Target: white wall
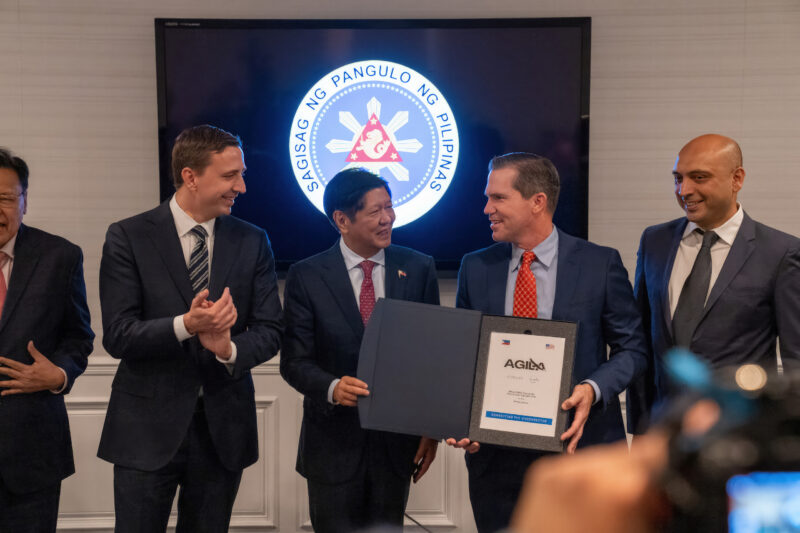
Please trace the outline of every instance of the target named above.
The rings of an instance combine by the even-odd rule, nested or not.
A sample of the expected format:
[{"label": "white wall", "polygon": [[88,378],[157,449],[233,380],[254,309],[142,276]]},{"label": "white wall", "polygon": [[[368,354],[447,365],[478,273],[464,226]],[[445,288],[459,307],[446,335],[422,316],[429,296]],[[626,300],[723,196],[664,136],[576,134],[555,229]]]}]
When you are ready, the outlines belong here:
[{"label": "white wall", "polygon": [[[0,0],[0,146],[10,147],[29,162],[32,173],[26,222],[68,238],[83,247],[89,300],[95,332],[101,332],[97,277],[104,232],[110,222],[152,207],[158,202],[154,17],[275,18],[388,18],[589,16],[593,17],[590,142],[590,239],[619,249],[632,274],[639,235],[645,226],[681,215],[671,193],[671,167],[677,150],[692,136],[715,131],[737,138],[743,149],[747,178],[740,199],[752,217],[794,234],[800,234],[800,148],[800,2],[793,0],[515,0],[488,2],[477,0],[331,1],[317,0]],[[263,461],[246,472],[233,527],[295,531],[306,519],[302,484],[292,469],[299,414],[297,397],[281,380],[273,363],[259,368],[256,377],[262,432]],[[79,473],[64,484],[63,528],[106,530],[112,523],[110,467],[93,458],[114,365],[98,341],[89,369],[69,398]],[[443,452],[428,481],[414,490],[410,507],[424,522],[461,531],[474,530],[466,500],[464,467],[457,453]],[[453,281],[443,283],[444,300],[453,303]]]}]

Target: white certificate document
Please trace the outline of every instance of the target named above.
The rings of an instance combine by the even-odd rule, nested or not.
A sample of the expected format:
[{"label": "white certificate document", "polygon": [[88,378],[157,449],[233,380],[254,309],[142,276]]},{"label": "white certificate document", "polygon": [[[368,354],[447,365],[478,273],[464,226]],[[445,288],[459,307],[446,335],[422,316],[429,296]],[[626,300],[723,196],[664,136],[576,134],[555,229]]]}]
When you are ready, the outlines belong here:
[{"label": "white certificate document", "polygon": [[565,348],[565,338],[520,334],[491,332],[480,428],[549,437],[555,437],[555,422],[559,408],[559,397]]}]

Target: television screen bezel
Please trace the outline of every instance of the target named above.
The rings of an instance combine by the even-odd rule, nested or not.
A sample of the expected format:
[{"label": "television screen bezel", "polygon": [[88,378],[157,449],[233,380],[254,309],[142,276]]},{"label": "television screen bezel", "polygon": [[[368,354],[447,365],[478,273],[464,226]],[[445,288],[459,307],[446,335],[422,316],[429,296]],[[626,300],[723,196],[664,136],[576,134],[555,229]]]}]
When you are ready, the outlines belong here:
[{"label": "television screen bezel", "polygon": [[[166,138],[167,114],[167,103],[165,52],[165,31],[169,28],[268,29],[272,28],[321,29],[460,29],[469,28],[572,27],[580,30],[581,37],[580,82],[580,116],[578,178],[580,190],[584,193],[579,199],[584,207],[585,216],[578,237],[588,239],[589,199],[589,133],[590,103],[591,33],[591,17],[552,17],[544,18],[395,19],[240,19],[154,18],[156,44],[159,174],[160,201],[166,201],[174,192],[171,179],[170,157],[173,140]],[[441,277],[454,277],[460,265],[460,261],[436,259],[436,265]],[[276,260],[277,271],[284,273],[293,262]]]}]

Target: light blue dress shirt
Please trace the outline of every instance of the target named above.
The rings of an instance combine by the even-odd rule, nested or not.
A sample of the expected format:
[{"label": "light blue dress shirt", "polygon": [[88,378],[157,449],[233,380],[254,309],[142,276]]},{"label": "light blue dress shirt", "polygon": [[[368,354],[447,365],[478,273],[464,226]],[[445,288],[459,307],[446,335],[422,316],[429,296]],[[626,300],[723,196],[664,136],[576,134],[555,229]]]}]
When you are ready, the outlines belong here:
[{"label": "light blue dress shirt", "polygon": [[[558,255],[558,245],[559,241],[557,229],[553,226],[551,234],[532,250],[536,257],[531,265],[531,269],[536,279],[537,311],[537,317],[541,319],[552,319],[557,277]],[[524,250],[513,244],[507,279],[504,309],[505,314],[509,316],[513,315],[513,303],[516,280]],[[595,382],[587,379],[581,382],[591,385],[594,390],[595,396],[594,404],[598,402],[601,396],[599,388]]]}]

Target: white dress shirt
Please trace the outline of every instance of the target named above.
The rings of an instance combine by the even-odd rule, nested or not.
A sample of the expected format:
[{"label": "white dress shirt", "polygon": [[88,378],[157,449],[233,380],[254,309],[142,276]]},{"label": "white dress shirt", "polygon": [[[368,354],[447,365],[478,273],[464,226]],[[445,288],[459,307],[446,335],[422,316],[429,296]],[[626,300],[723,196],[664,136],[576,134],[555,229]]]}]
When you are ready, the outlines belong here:
[{"label": "white dress shirt", "polygon": [[[365,259],[352,250],[345,244],[343,239],[339,238],[339,245],[351,283],[355,300],[360,309],[360,297],[361,287],[364,275],[363,271],[360,265]],[[368,259],[375,263],[372,272],[372,278],[376,300],[385,297],[385,252],[382,248],[378,253]],[[327,398],[330,403],[334,403],[333,398],[333,390],[340,380],[336,378],[331,383],[328,390]]]},{"label": "white dress shirt", "polygon": [[[672,317],[677,307],[680,295],[686,280],[690,274],[702,244],[702,235],[694,231],[698,226],[693,222],[689,222],[686,227],[676,254],[668,286],[670,309],[670,317]],[[720,237],[710,250],[711,260],[711,272],[707,299],[717,279],[743,221],[743,209],[739,203],[737,212],[721,226],[711,229]]]},{"label": "white dress shirt", "polygon": [[[5,265],[3,266],[2,271],[7,287],[9,287],[14,260],[14,251],[17,235],[16,233],[0,250],[6,254],[9,258]],[[66,389],[68,382],[68,378],[66,372],[61,367],[57,367],[64,375],[64,383],[59,389],[51,389],[50,392],[54,394],[58,394],[62,392]]]},{"label": "white dress shirt", "polygon": [[[204,227],[208,235],[207,241],[209,264],[209,276],[210,274],[213,255],[215,218],[199,224],[178,205],[175,195],[170,200],[169,205],[180,241],[185,262],[188,266],[192,251],[198,239],[190,231],[198,224]],[[183,315],[179,315],[173,318],[173,327],[177,340],[181,342],[192,337],[186,328],[183,319]],[[231,357],[227,360],[216,357],[218,362],[228,365],[232,365],[236,362],[237,352],[236,345],[231,340]]]}]

